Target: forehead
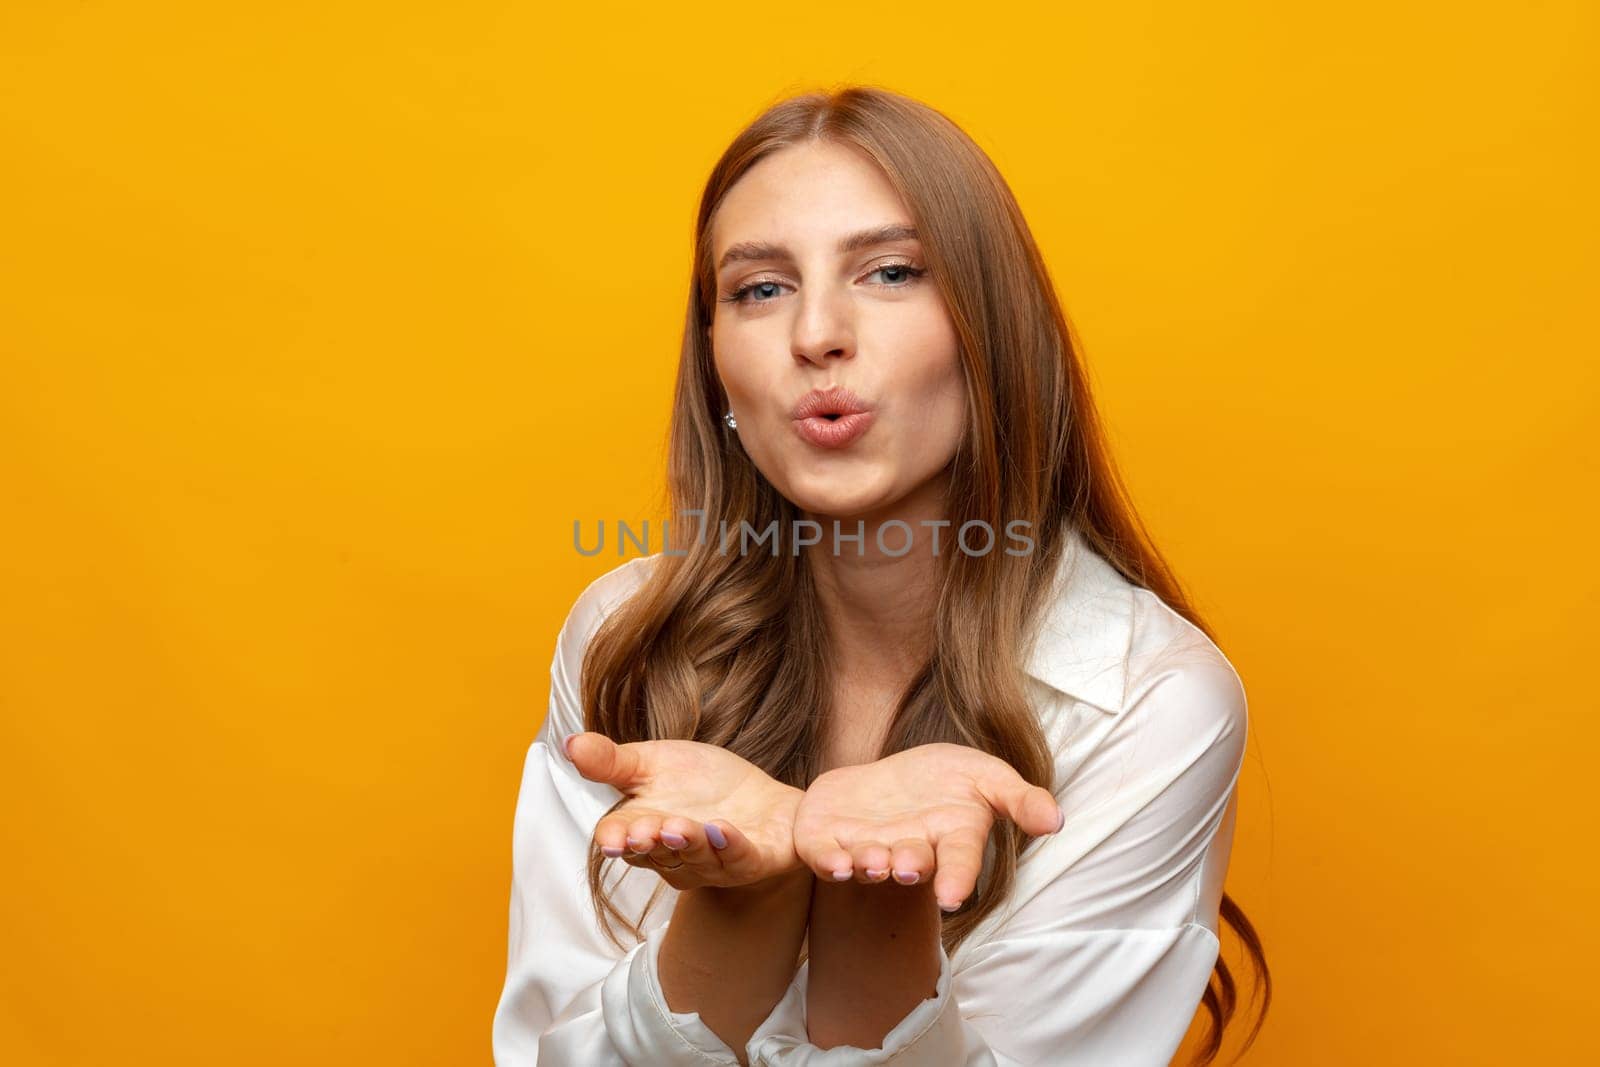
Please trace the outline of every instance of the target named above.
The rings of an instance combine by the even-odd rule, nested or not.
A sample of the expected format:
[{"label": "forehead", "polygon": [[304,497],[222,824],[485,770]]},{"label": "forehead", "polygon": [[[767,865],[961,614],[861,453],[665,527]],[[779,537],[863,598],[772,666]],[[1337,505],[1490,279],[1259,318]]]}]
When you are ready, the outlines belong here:
[{"label": "forehead", "polygon": [[726,193],[712,219],[711,239],[714,264],[730,243],[751,240],[829,243],[839,235],[890,222],[910,223],[910,213],[882,170],[858,149],[828,142],[809,142],[781,149],[752,166]]}]

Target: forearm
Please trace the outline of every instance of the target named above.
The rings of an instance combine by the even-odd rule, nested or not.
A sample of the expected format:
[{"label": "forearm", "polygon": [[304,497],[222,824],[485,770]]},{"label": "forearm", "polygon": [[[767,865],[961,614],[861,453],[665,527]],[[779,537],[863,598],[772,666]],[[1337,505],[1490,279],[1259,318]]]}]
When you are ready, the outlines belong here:
[{"label": "forearm", "polygon": [[806,934],[814,877],[810,869],[802,868],[757,887],[729,888],[708,887],[683,891],[677,899],[658,959],[659,980],[670,1011],[698,1012],[703,1022],[745,1061],[744,1045],[786,992],[797,970],[799,950]]},{"label": "forearm", "polygon": [[808,938],[809,969],[806,1014],[810,1042],[823,1049],[847,1045],[868,1049],[880,1047],[886,1034],[920,1002],[935,995],[939,972],[940,915],[930,882],[911,886],[888,883],[866,885],[850,882],[836,884],[814,879]]}]

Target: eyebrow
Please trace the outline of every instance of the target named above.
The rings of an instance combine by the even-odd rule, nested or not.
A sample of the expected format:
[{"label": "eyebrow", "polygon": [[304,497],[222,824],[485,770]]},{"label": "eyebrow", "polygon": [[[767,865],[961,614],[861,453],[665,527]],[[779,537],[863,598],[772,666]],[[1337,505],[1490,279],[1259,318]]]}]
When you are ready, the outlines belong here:
[{"label": "eyebrow", "polygon": [[[883,244],[901,241],[918,240],[918,233],[913,226],[901,224],[888,224],[855,232],[842,238],[836,246],[838,253],[844,254]],[[718,271],[735,262],[758,260],[792,260],[792,254],[787,247],[777,243],[757,241],[735,243],[727,249],[716,267]]]}]

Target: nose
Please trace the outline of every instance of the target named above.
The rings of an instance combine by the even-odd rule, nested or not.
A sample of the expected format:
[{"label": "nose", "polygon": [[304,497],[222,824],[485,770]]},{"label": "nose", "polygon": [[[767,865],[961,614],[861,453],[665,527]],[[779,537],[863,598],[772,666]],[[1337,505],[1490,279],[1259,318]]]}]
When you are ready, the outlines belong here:
[{"label": "nose", "polygon": [[854,332],[850,317],[848,294],[831,293],[820,289],[813,289],[803,295],[793,324],[792,339],[792,353],[796,362],[825,366],[829,358],[850,358],[854,352]]}]

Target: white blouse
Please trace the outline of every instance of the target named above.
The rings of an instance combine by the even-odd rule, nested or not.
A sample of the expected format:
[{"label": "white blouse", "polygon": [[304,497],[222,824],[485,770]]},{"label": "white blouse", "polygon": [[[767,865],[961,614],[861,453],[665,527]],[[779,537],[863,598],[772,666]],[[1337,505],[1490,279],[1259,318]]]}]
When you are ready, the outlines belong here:
[{"label": "white blouse", "polygon": [[[1247,740],[1246,692],[1235,670],[1213,642],[1151,592],[1128,582],[1074,531],[1025,665],[1042,724],[1056,757],[1055,794],[1067,817],[1063,831],[1031,840],[1021,854],[1011,895],[949,956],[941,946],[937,988],[888,1032],[880,1048],[820,1048],[807,1042],[805,990],[809,961],[800,965],[785,995],[745,1045],[749,1064],[850,1067],[894,1061],[900,1067],[1083,1065],[1126,1067],[1169,1064],[1194,1016],[1219,953],[1218,914],[1233,833],[1236,784]],[[622,952],[600,934],[586,882],[586,859],[595,825],[622,793],[581,777],[560,750],[565,737],[583,730],[578,678],[584,647],[607,613],[643,582],[658,555],[632,559],[598,578],[580,594],[557,639],[547,717],[527,752],[513,828],[508,970],[492,1026],[497,1067],[738,1064],[734,1051],[693,1013],[668,1009],[655,962],[678,892],[667,885],[644,922],[645,940]],[[616,903],[634,921],[660,876],[618,861]]]}]

